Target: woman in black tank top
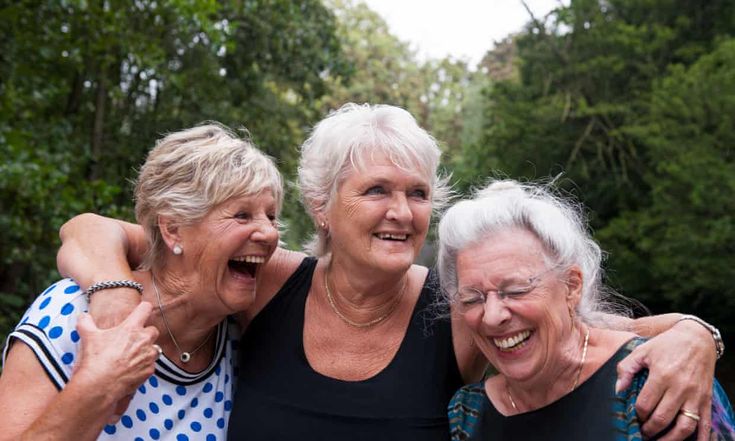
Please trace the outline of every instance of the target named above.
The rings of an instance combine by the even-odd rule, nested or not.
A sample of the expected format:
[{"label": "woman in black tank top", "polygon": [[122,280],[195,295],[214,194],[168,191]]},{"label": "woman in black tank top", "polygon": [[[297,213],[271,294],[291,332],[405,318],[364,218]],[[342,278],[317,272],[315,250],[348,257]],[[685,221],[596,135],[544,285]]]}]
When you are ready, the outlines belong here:
[{"label": "woman in black tank top", "polygon": [[[454,392],[462,384],[452,348],[450,322],[445,319],[436,319],[436,308],[432,306],[437,292],[435,279],[431,274],[422,289],[402,343],[395,356],[383,370],[371,378],[359,381],[343,381],[325,376],[315,371],[309,364],[304,353],[303,340],[304,307],[316,264],[316,259],[306,258],[280,291],[253,321],[242,341],[242,352],[258,356],[242,356],[234,412],[230,420],[229,439],[281,439],[319,440],[328,439],[380,440],[447,440],[449,436],[446,412],[446,405]],[[248,409],[246,414],[239,413],[241,409]]]}]

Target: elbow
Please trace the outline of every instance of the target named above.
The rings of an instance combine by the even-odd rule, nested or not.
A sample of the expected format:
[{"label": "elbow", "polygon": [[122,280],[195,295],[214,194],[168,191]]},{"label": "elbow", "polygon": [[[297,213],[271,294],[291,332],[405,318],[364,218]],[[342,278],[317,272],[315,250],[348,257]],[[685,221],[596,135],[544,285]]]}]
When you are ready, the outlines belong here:
[{"label": "elbow", "polygon": [[99,215],[92,213],[84,213],[75,216],[69,220],[64,223],[60,229],[59,234],[62,244],[66,241],[71,237],[73,237],[72,231],[80,224],[82,224],[95,221],[95,219],[99,219],[101,217]]}]

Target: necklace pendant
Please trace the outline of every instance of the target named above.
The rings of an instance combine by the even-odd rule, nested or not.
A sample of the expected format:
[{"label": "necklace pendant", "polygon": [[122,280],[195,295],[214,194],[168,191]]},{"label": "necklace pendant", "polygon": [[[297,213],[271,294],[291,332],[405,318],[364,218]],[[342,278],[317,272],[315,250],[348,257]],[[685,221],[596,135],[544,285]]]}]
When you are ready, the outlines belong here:
[{"label": "necklace pendant", "polygon": [[191,358],[191,354],[188,352],[183,352],[180,354],[180,358],[181,362],[186,363],[188,363],[189,362]]}]

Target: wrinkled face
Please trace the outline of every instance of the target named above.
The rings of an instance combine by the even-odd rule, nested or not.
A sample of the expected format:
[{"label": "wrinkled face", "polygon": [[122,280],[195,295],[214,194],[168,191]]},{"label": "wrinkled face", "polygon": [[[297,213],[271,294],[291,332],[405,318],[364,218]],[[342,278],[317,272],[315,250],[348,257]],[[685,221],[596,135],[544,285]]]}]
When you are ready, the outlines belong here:
[{"label": "wrinkled face", "polygon": [[553,376],[565,362],[565,353],[572,339],[572,322],[569,312],[569,305],[576,305],[578,288],[570,289],[563,279],[563,272],[547,263],[542,245],[535,235],[524,229],[508,229],[489,235],[476,244],[458,252],[457,263],[458,289],[457,306],[473,335],[474,342],[487,358],[506,378],[518,381],[540,380],[553,381]]},{"label": "wrinkled face", "polygon": [[424,242],[429,226],[432,208],[430,181],[417,171],[400,169],[383,154],[377,154],[360,169],[354,169],[341,184],[326,213],[326,219],[329,226],[330,247],[334,257],[363,270],[374,269],[380,271],[394,272],[405,271],[412,265]]},{"label": "wrinkled face", "polygon": [[257,274],[260,266],[271,256],[277,246],[279,235],[275,224],[277,209],[276,201],[270,191],[266,190],[256,195],[232,198],[213,208],[200,223],[180,228],[181,243],[184,251],[181,256],[188,280],[200,288],[200,292],[213,292],[217,301],[210,298],[201,299],[208,302],[210,309],[221,305],[223,311],[243,311],[254,301]]}]

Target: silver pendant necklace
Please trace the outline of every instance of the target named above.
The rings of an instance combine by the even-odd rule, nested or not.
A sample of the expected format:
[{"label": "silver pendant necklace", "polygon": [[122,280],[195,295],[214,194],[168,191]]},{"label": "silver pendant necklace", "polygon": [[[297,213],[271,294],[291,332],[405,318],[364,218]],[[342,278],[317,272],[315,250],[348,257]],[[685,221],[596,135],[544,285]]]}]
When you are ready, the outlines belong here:
[{"label": "silver pendant necklace", "polygon": [[172,341],[179,352],[179,358],[181,362],[185,363],[189,362],[193,354],[203,347],[208,341],[214,330],[210,332],[201,344],[191,351],[183,351],[174,336],[167,322],[167,320],[163,310],[160,294],[155,281],[155,277],[151,271],[151,280],[156,296],[159,310],[165,327]]}]

